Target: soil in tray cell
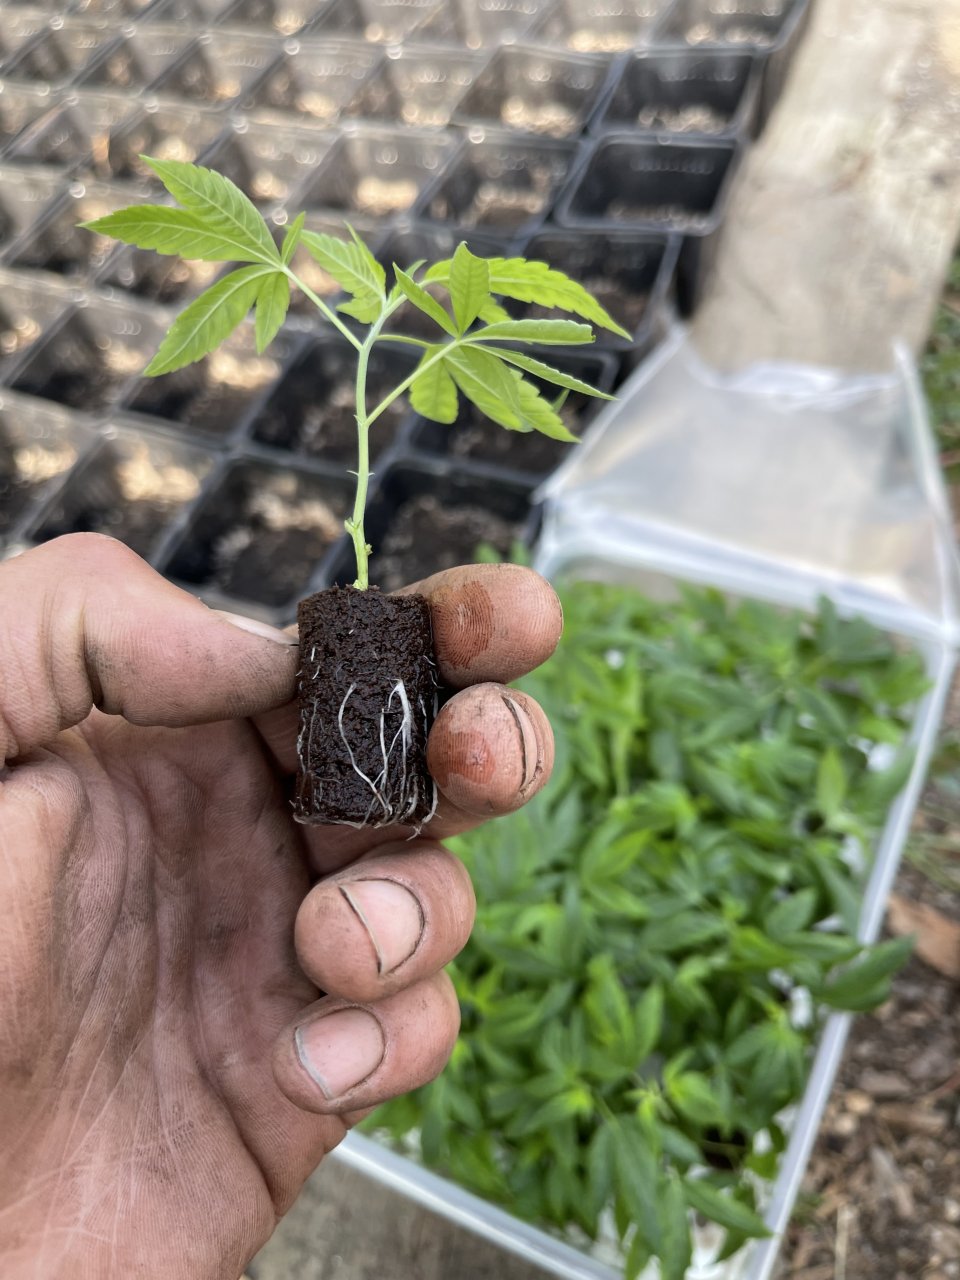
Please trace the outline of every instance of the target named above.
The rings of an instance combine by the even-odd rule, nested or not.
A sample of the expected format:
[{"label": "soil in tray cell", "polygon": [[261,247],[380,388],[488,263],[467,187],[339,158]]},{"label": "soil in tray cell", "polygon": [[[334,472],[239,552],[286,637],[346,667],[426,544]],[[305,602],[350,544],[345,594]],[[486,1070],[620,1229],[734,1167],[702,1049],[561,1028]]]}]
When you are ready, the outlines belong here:
[{"label": "soil in tray cell", "polygon": [[236,464],[206,499],[166,571],[185,583],[216,589],[232,597],[276,608],[287,604],[306,592],[311,574],[326,552],[344,533],[343,523],[351,504],[349,486],[343,482],[249,461]]},{"label": "soil in tray cell", "polygon": [[442,127],[449,123],[452,111],[471,83],[481,62],[478,55],[445,49],[442,53],[418,52],[390,53],[381,66],[344,110],[344,117],[418,127]]},{"label": "soil in tray cell", "polygon": [[566,138],[579,132],[607,76],[608,59],[575,58],[548,50],[505,47],[500,49],[458,105],[454,117],[457,123],[479,122],[496,123],[520,132]]},{"label": "soil in tray cell", "polygon": [[197,260],[187,261],[177,258],[159,255],[149,250],[123,249],[109,261],[97,279],[97,285],[120,289],[135,296],[165,305],[173,305],[187,302],[211,285],[225,268],[223,263],[208,263]]},{"label": "soil in tray cell", "polygon": [[428,203],[425,215],[432,220],[505,233],[516,231],[551,208],[559,184],[566,175],[572,155],[562,144],[553,144],[554,149],[539,148],[533,144],[490,139],[473,145],[458,156]]},{"label": "soil in tray cell", "polygon": [[145,114],[125,127],[114,130],[107,141],[106,176],[127,180],[149,180],[156,185],[159,179],[140,157],[146,155],[162,160],[171,160],[194,163],[216,138],[223,127],[221,119],[209,112],[164,105]]},{"label": "soil in tray cell", "polygon": [[99,235],[78,225],[82,222],[91,221],[147,198],[139,191],[119,185],[91,183],[86,185],[74,184],[70,190],[70,199],[50,218],[42,221],[31,233],[25,236],[11,259],[11,265],[20,268],[38,269],[72,277],[80,277],[99,270],[116,248],[116,241],[107,236]]},{"label": "soil in tray cell", "polygon": [[171,96],[210,106],[221,106],[234,101],[257,79],[276,57],[278,51],[275,42],[265,37],[232,35],[226,31],[206,34],[201,43],[160,77],[153,87],[156,92],[165,97]]},{"label": "soil in tray cell", "polygon": [[212,465],[210,458],[200,452],[171,442],[130,435],[106,442],[88,462],[72,475],[49,509],[35,537],[41,541],[69,533],[87,531],[103,533],[117,538],[148,559],[157,540],[176,515],[199,495],[202,481]]},{"label": "soil in tray cell", "polygon": [[91,439],[90,433],[73,420],[71,416],[40,402],[0,393],[0,540],[23,517],[45,489],[73,466],[81,450]]},{"label": "soil in tray cell", "polygon": [[[252,430],[257,442],[355,468],[358,448],[355,412],[355,381],[356,353],[344,342],[330,340],[314,343],[301,354],[259,413]],[[368,368],[367,387],[367,407],[373,407],[410,373],[417,361],[404,352],[380,347],[373,350]],[[406,396],[399,399],[383,412],[371,428],[369,439],[371,458],[374,463],[392,443],[408,411]]]}]

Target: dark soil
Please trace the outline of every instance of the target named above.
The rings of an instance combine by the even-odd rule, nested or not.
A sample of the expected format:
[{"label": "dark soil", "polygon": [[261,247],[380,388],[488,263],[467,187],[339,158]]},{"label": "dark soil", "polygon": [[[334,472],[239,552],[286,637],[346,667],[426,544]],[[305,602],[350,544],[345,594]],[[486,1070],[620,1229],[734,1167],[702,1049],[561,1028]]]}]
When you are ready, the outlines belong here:
[{"label": "dark soil", "polygon": [[194,428],[218,437],[229,435],[238,425],[243,415],[264,390],[265,384],[276,376],[276,364],[269,354],[256,358],[251,350],[249,359],[244,359],[244,352],[229,345],[198,363],[161,377],[140,380],[128,406],[136,411],[170,420],[180,428]]},{"label": "dark soil", "polygon": [[384,591],[393,591],[410,582],[415,582],[438,571],[473,561],[480,544],[489,544],[503,555],[508,555],[512,544],[522,536],[522,525],[502,518],[478,505],[444,506],[436,496],[425,494],[410,499],[399,506],[384,537],[375,551],[372,563],[373,576]]},{"label": "dark soil", "polygon": [[420,822],[430,815],[435,805],[435,787],[426,769],[426,738],[436,712],[437,680],[429,606],[424,596],[388,597],[375,589],[332,588],[307,598],[299,604],[300,672],[298,692],[300,707],[299,760],[294,816],[302,823],[342,823],[367,826]]}]

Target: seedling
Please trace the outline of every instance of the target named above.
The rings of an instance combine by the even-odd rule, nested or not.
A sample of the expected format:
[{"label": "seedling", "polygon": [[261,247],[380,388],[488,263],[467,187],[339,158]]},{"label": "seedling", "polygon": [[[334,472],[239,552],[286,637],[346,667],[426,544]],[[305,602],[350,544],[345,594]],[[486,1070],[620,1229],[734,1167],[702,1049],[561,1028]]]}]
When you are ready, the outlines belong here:
[{"label": "seedling", "polygon": [[[594,342],[593,326],[629,336],[584,288],[545,263],[515,258],[478,258],[462,243],[452,257],[431,265],[393,266],[393,284],[388,286],[386,271],[352,227],[344,239],[305,230],[303,213],[292,220],[279,248],[261,214],[233,182],[215,171],[186,163],[142,157],[179,205],[135,205],[81,225],[139,248],[190,259],[238,264],[180,313],[144,373],[150,377],[172,372],[209,355],[255,310],[256,348],[264,352],[283,325],[293,288],[299,289],[356,350],[357,467],[355,501],[346,525],[356,556],[355,592],[334,589],[303,600],[299,612],[302,665],[300,759],[296,814],[303,821],[346,821],[355,825],[423,822],[436,808],[436,790],[423,760],[426,736],[435,711],[436,681],[427,604],[422,597],[367,597],[370,553],[364,526],[371,475],[369,433],[383,413],[403,394],[420,415],[446,425],[456,421],[461,394],[501,428],[575,442],[559,413],[569,391],[610,399],[604,392],[506,343],[576,347]],[[376,404],[368,404],[367,375],[372,349],[384,341],[420,349],[417,367]],[[295,273],[297,250],[307,251],[350,297],[334,309]],[[437,326],[434,339],[390,331],[390,319],[408,302]],[[580,319],[513,319],[503,307],[502,298],[551,307]],[[552,403],[525,374],[559,388]]]}]

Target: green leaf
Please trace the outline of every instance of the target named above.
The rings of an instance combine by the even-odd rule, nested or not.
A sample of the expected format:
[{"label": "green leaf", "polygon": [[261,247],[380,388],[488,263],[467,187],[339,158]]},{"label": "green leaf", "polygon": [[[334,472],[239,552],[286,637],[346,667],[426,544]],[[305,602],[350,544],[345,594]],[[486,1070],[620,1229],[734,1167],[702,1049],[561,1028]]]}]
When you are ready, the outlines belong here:
[{"label": "green leaf", "polygon": [[636,1041],[635,1047],[640,1064],[650,1055],[659,1042],[663,1027],[664,997],[663,988],[657,983],[653,983],[644,993],[634,1010],[634,1020]]},{"label": "green leaf", "polygon": [[516,386],[508,371],[492,353],[468,346],[452,347],[445,357],[444,363],[457,386],[464,396],[494,422],[511,430],[523,431],[531,429],[523,421]]},{"label": "green leaf", "polygon": [[[443,360],[438,360],[432,366],[416,376],[410,390],[410,402],[413,409],[424,417],[441,424],[451,424],[456,420],[459,406],[457,388]],[[440,344],[425,348],[418,369],[444,349]]]},{"label": "green leaf", "polygon": [[766,930],[774,939],[782,941],[785,935],[804,930],[813,918],[818,898],[817,892],[812,889],[806,889],[788,896],[776,904],[768,914],[765,921]]},{"label": "green leaf", "polygon": [[587,1153],[586,1166],[590,1207],[597,1215],[606,1206],[612,1194],[614,1168],[613,1133],[611,1127],[605,1123],[601,1123],[592,1136]]},{"label": "green leaf", "polygon": [[579,379],[525,354],[504,348],[497,351],[501,360],[505,361],[544,381],[560,386],[567,390],[610,401],[614,400],[615,396],[602,391]]},{"label": "green leaf", "polygon": [[300,242],[305,220],[305,213],[299,213],[287,229],[281,246],[281,260],[285,266],[290,263]]},{"label": "green leaf", "polygon": [[914,938],[906,937],[891,940],[872,948],[860,959],[849,966],[842,974],[828,982],[818,994],[822,1001],[834,1008],[859,1010],[863,1008],[862,999],[866,993],[873,999],[879,990],[882,994],[883,986],[908,960],[914,948]]},{"label": "green leaf", "polygon": [[647,1243],[653,1251],[659,1251],[661,1240],[661,1225],[657,1210],[658,1169],[656,1160],[635,1120],[627,1116],[609,1123],[612,1131],[614,1162],[618,1189],[632,1217],[642,1232]]},{"label": "green leaf", "polygon": [[720,1191],[703,1179],[686,1179],[683,1185],[687,1204],[705,1217],[721,1226],[750,1238],[765,1238],[770,1234],[760,1216],[745,1205]]},{"label": "green leaf", "polygon": [[380,315],[385,299],[385,271],[363,245],[326,234],[305,230],[301,232],[301,243],[323,269],[353,298],[353,302],[341,304],[339,310],[366,324],[373,323]]},{"label": "green leaf", "polygon": [[465,242],[460,242],[451,261],[450,275],[448,288],[459,334],[465,333],[475,321],[489,298],[489,274],[486,261],[471,254]]},{"label": "green leaf", "polygon": [[507,310],[488,296],[478,314],[478,318],[489,324],[494,322],[507,321],[512,318]]},{"label": "green leaf", "polygon": [[266,278],[276,273],[274,266],[250,265],[229,273],[194,300],[175,320],[157,352],[144,372],[146,376],[156,376],[176,370],[196,361],[213,351],[243,320],[255,302]]},{"label": "green leaf", "polygon": [[79,224],[82,228],[114,238],[124,243],[165,255],[177,255],[188,260],[202,260],[210,262],[239,261],[262,261],[261,257],[251,252],[246,240],[207,229],[201,216],[184,209],[146,204],[122,209],[95,220]]},{"label": "green leaf", "polygon": [[823,755],[818,770],[816,792],[816,806],[821,815],[828,821],[836,817],[842,806],[846,795],[848,783],[843,764],[835,747],[830,747]]},{"label": "green leaf", "polygon": [[638,1229],[633,1234],[625,1262],[624,1275],[624,1280],[637,1280],[651,1260],[652,1252]]},{"label": "green leaf", "polygon": [[557,346],[562,345],[582,345],[594,342],[594,335],[589,325],[567,320],[554,320],[522,319],[497,322],[483,327],[470,337],[472,342],[509,340]]},{"label": "green leaf", "polygon": [[265,277],[256,300],[255,325],[255,335],[257,352],[262,354],[276,335],[285,319],[290,301],[290,287],[288,278],[282,273],[277,272]]},{"label": "green leaf", "polygon": [[279,264],[280,256],[266,223],[253,204],[233,182],[215,171],[180,161],[156,159],[144,156],[143,160],[150,166],[170,193],[185,209],[198,216],[206,230],[236,244],[234,259]]},{"label": "green leaf", "polygon": [[562,442],[577,443],[577,437],[569,431],[555,407],[542,396],[534,385],[528,382],[514,369],[506,369],[507,374],[515,380],[516,392],[519,402],[521,417],[527,429],[531,428],[548,437]]},{"label": "green leaf", "polygon": [[691,1071],[681,1073],[674,1077],[667,1088],[667,1096],[679,1112],[695,1124],[707,1127],[713,1125],[723,1125],[726,1119],[725,1109],[722,1102],[713,1089],[707,1077],[700,1073]]},{"label": "green leaf", "polygon": [[662,1237],[659,1253],[661,1266],[660,1271],[661,1280],[684,1280],[692,1258],[692,1242],[684,1186],[677,1175],[673,1175],[667,1179],[660,1198],[660,1213],[662,1224]]},{"label": "green leaf", "polygon": [[394,271],[398,286],[409,301],[422,312],[431,318],[442,329],[451,336],[457,337],[457,328],[442,305],[400,268],[394,265]]}]

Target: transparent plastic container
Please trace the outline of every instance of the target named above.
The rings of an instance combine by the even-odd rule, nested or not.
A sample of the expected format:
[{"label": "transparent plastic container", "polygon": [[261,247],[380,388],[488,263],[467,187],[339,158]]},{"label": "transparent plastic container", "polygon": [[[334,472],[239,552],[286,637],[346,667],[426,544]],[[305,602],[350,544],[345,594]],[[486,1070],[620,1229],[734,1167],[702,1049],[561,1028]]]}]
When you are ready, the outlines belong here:
[{"label": "transparent plastic container", "polygon": [[10,161],[36,163],[77,176],[96,173],[100,176],[108,176],[105,160],[111,133],[139,111],[137,100],[130,95],[73,89],[62,92],[58,105],[25,130],[10,147],[7,154]]},{"label": "transparent plastic container", "polygon": [[193,33],[181,26],[154,25],[131,31],[110,47],[77,77],[76,85],[128,93],[145,90],[156,80],[183,54],[193,38]]},{"label": "transparent plastic container", "polygon": [[18,268],[54,272],[80,282],[100,269],[115,249],[116,242],[109,237],[93,233],[81,227],[79,223],[93,220],[147,199],[145,192],[119,184],[95,182],[75,182],[61,188],[66,193],[43,217],[39,217],[6,256],[6,262]]},{"label": "transparent plastic container", "polygon": [[525,45],[513,45],[499,49],[457,105],[452,121],[459,125],[491,124],[528,134],[543,134],[550,137],[571,138],[581,133],[610,75],[610,60],[604,57],[568,54]]},{"label": "transparent plastic container", "polygon": [[527,36],[538,20],[551,8],[552,0],[448,0],[434,11],[417,29],[417,39],[473,49],[495,48],[499,45],[512,43]]},{"label": "transparent plastic container", "polygon": [[18,237],[29,230],[37,219],[63,195],[67,185],[60,174],[39,166],[21,166],[3,163],[0,167],[0,253],[7,262]]},{"label": "transparent plastic container", "polygon": [[145,154],[158,159],[196,163],[224,130],[224,119],[216,111],[161,102],[148,98],[143,110],[127,123],[112,129],[95,165],[99,176],[135,182],[148,182],[159,191],[159,181],[140,157]]},{"label": "transparent plastic container", "polygon": [[229,178],[241,188],[259,208],[268,208],[284,203],[319,169],[334,143],[334,135],[319,130],[291,127],[282,129],[239,119],[227,127],[217,144],[203,156],[203,163]]},{"label": "transparent plastic container", "polygon": [[0,156],[4,153],[23,131],[51,110],[56,98],[47,84],[20,84],[0,81]]},{"label": "transparent plastic container", "polygon": [[215,30],[200,35],[181,60],[159,77],[152,89],[161,99],[180,100],[211,107],[225,107],[234,103],[250,89],[279,58],[280,50],[277,42],[266,36]]},{"label": "transparent plastic container", "polygon": [[326,7],[324,0],[236,0],[220,15],[217,25],[225,29],[249,30],[284,37],[293,36],[313,23]]},{"label": "transparent plastic container", "polygon": [[268,74],[242,102],[241,110],[252,119],[276,125],[288,125],[293,117],[302,117],[300,123],[311,123],[327,127],[336,123],[344,106],[356,93],[380,58],[380,51],[357,41],[312,39],[308,41],[288,43],[282,57]]},{"label": "transparent plastic container", "polygon": [[0,388],[0,544],[17,537],[25,521],[29,520],[44,497],[59,484],[96,439],[91,422],[58,406]]},{"label": "transparent plastic container", "polygon": [[55,277],[38,278],[35,274],[0,269],[0,380],[17,359],[77,301],[77,291]]},{"label": "transparent plastic container", "polygon": [[677,0],[665,13],[655,32],[657,43],[679,42],[691,46],[717,45],[772,50],[782,43],[791,32],[793,25],[806,5],[806,0]]},{"label": "transparent plastic container", "polygon": [[65,87],[98,56],[117,40],[119,33],[115,26],[81,19],[56,18],[51,29],[28,43],[3,67],[4,78],[46,83],[52,87]]},{"label": "transparent plastic container", "polygon": [[384,59],[343,111],[343,118],[382,122],[391,126],[444,127],[449,123],[453,109],[473,82],[484,61],[483,55],[451,49],[406,45],[388,47]]},{"label": "transparent plastic container", "polygon": [[592,53],[619,53],[647,43],[652,37],[661,16],[671,8],[673,0],[560,0],[551,8],[547,9],[531,31],[530,37],[540,42],[563,46],[573,51]]},{"label": "transparent plastic container", "polygon": [[444,7],[441,0],[333,0],[314,25],[314,33],[320,35],[347,36],[366,40],[372,43],[398,43],[410,37]]},{"label": "transparent plastic container", "polygon": [[25,7],[6,11],[0,31],[0,75],[5,74],[5,67],[23,46],[42,32],[49,26],[50,14],[41,8]]}]

